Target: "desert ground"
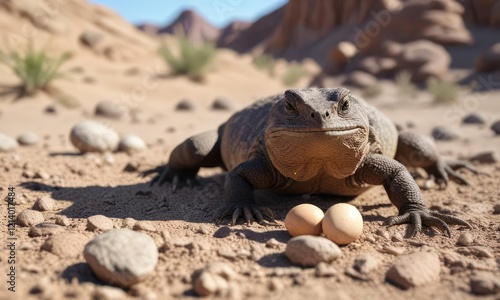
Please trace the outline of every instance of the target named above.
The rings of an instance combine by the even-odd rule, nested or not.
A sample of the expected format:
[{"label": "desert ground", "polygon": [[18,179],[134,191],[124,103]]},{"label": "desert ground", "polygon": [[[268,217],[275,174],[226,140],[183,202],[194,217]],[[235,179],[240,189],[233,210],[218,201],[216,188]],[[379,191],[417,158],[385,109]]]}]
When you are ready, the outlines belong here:
[{"label": "desert ground", "polygon": [[[471,184],[465,187],[452,182],[444,189],[429,185],[423,177],[416,178],[429,208],[457,216],[469,222],[473,227],[452,226],[451,237],[427,227],[414,238],[404,238],[408,225],[382,226],[385,218],[398,214],[381,185],[353,199],[330,196],[306,195],[287,197],[264,193],[256,194],[258,201],[272,209],[278,226],[268,227],[257,224],[215,225],[213,212],[223,204],[224,172],[220,169],[201,169],[199,186],[182,188],[174,193],[171,184],[149,187],[150,178],[139,177],[141,172],[165,163],[174,147],[187,138],[203,131],[215,129],[235,112],[263,97],[282,93],[289,87],[278,78],[290,64],[279,59],[275,76],[253,66],[251,55],[219,49],[213,67],[203,82],[195,82],[183,76],[167,76],[169,70],[164,61],[152,52],[137,59],[116,62],[74,46],[72,57],[62,68],[66,75],[54,81],[53,88],[61,97],[43,91],[34,95],[20,98],[5,87],[18,85],[20,80],[5,66],[0,64],[0,83],[6,92],[0,95],[0,133],[15,138],[26,132],[34,132],[41,140],[34,145],[17,147],[13,152],[0,153],[0,192],[3,200],[11,190],[15,192],[15,216],[24,211],[33,209],[41,212],[44,222],[58,224],[57,230],[36,236],[30,233],[32,226],[15,225],[16,292],[8,292],[8,210],[6,200],[1,205],[2,245],[0,249],[0,299],[190,299],[198,297],[193,287],[193,274],[211,262],[222,261],[234,271],[227,292],[209,297],[236,299],[365,299],[499,299],[500,257],[500,193],[498,186],[500,175],[500,138],[489,127],[500,118],[500,96],[498,74],[483,74],[476,78],[480,84],[489,83],[483,90],[462,86],[456,101],[437,105],[428,90],[420,87],[414,95],[404,94],[393,80],[378,80],[379,94],[365,98],[403,129],[429,135],[436,126],[444,126],[458,135],[451,141],[435,141],[440,153],[447,157],[469,161],[483,174],[476,175],[466,170],[459,171]],[[291,237],[284,227],[284,218],[290,209],[300,203],[312,203],[325,210],[336,203],[345,201],[355,205],[363,216],[364,226],[361,237],[349,245],[340,247],[342,255],[334,261],[316,268],[303,268],[292,264],[283,253]],[[147,234],[153,239],[159,254],[155,270],[139,283],[126,288],[110,285],[95,275],[83,257],[83,248],[87,242],[109,230],[127,228]],[[82,153],[69,141],[70,129],[77,123],[91,118],[121,135],[134,134],[144,140],[148,148],[136,152]],[[398,258],[415,252],[432,252],[439,256],[438,277],[420,286],[403,289],[385,279],[386,273]],[[95,115],[96,105],[103,100],[113,101],[127,112],[119,120]],[[306,88],[321,69],[315,62],[307,61],[302,64],[309,73],[292,87]],[[356,259],[368,255],[376,266],[366,274],[353,271]],[[89,226],[89,217],[100,215],[111,220],[113,228]],[[462,119],[469,114],[479,114],[484,117],[485,124],[463,124]],[[226,110],[212,109],[212,103],[219,97],[225,97],[231,106]],[[186,98],[194,105],[191,110],[177,110],[176,105]],[[470,70],[451,70],[452,76],[465,77]],[[477,154],[491,153],[490,159],[473,160]],[[488,295],[477,295],[477,285],[484,285]],[[57,49],[64,40],[55,38],[50,51]],[[34,205],[41,198],[48,199],[48,207]],[[472,239],[465,244],[458,239],[467,232]],[[341,86],[341,76],[332,78],[332,86]],[[66,238],[51,241],[52,247],[47,246],[48,240],[58,235]],[[364,89],[352,87],[352,93],[363,95]],[[413,276],[427,276],[425,266]],[[156,41],[149,37],[144,37],[154,50]],[[43,41],[45,32],[38,37]]]}]

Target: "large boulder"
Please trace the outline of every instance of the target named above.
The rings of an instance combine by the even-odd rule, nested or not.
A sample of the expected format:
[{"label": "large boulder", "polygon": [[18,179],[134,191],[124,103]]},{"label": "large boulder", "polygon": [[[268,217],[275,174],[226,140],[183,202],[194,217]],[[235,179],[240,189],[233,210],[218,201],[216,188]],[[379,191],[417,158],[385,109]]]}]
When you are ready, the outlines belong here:
[{"label": "large boulder", "polygon": [[403,47],[400,54],[396,57],[397,65],[397,71],[408,71],[412,76],[412,80],[415,82],[422,83],[432,77],[442,80],[446,78],[451,60],[450,56],[443,46],[437,44],[426,40],[418,40],[405,44]]}]

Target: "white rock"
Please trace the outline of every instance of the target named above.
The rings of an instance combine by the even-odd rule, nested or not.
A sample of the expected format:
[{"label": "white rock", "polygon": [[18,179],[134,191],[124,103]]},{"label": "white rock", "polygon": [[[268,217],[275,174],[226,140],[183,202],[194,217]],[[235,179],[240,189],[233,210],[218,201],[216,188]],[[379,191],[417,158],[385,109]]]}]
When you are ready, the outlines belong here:
[{"label": "white rock", "polygon": [[101,234],[87,244],[84,250],[84,257],[97,277],[106,282],[124,287],[128,287],[143,280],[153,272],[158,260],[158,251],[153,239],[147,234],[137,232],[127,229],[118,229]]},{"label": "white rock", "polygon": [[15,150],[18,146],[18,145],[17,141],[5,135],[0,133],[0,153],[3,152],[10,152]]},{"label": "white rock", "polygon": [[139,137],[135,135],[126,135],[120,140],[119,145],[119,150],[121,151],[130,152],[134,152],[143,150],[147,148],[146,143]]},{"label": "white rock", "polygon": [[23,133],[17,137],[17,142],[21,145],[27,146],[34,145],[38,143],[40,139],[38,135],[36,133],[30,132],[25,132]]},{"label": "white rock", "polygon": [[99,152],[114,151],[118,147],[119,137],[117,133],[112,129],[102,124],[92,120],[86,120],[75,125],[72,129],[70,135],[70,139],[73,145],[82,152]]},{"label": "white rock", "polygon": [[313,267],[322,262],[328,263],[336,259],[341,256],[341,250],[335,243],[323,237],[305,235],[292,238],[287,244],[285,251],[285,254],[292,263],[306,267]]},{"label": "white rock", "polygon": [[38,211],[29,209],[28,209],[19,213],[17,217],[17,222],[20,226],[27,227],[38,224],[44,222],[44,217],[42,213]]}]

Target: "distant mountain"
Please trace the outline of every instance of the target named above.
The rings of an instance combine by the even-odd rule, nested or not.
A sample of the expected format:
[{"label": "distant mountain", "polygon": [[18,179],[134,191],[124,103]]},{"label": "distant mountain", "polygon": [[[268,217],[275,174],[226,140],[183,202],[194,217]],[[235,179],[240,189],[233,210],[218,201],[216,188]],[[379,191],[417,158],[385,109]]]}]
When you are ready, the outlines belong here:
[{"label": "distant mountain", "polygon": [[252,24],[252,22],[234,21],[222,29],[221,33],[217,41],[217,45],[220,46],[224,46],[230,43],[236,39],[242,32],[249,28]]},{"label": "distant mountain", "polygon": [[161,34],[165,33],[172,34],[182,33],[186,36],[191,40],[195,42],[215,42],[219,36],[221,32],[218,28],[206,21],[203,17],[192,10],[185,10],[169,25],[159,30],[158,33]]},{"label": "distant mountain", "polygon": [[157,25],[150,23],[144,23],[136,26],[138,29],[150,35],[156,35],[160,29],[161,28]]}]

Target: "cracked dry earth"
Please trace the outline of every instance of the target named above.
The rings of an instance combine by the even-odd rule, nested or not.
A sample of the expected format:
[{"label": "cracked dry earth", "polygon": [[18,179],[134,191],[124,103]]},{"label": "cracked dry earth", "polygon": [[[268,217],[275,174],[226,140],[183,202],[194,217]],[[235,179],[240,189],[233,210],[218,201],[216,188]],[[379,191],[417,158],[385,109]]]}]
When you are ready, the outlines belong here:
[{"label": "cracked dry earth", "polygon": [[[386,218],[397,213],[382,187],[376,187],[350,202],[359,209],[364,219],[363,235],[351,244],[341,247],[342,255],[335,261],[317,268],[302,268],[292,265],[284,255],[286,244],[290,237],[285,229],[283,220],[289,209],[302,202],[310,202],[325,210],[335,203],[347,199],[312,196],[286,197],[258,194],[258,200],[273,209],[279,226],[267,228],[259,225],[214,226],[212,212],[222,204],[223,175],[220,170],[202,170],[201,185],[190,189],[184,188],[173,194],[169,185],[150,188],[147,179],[138,177],[139,172],[163,162],[175,143],[153,144],[148,150],[135,154],[115,153],[113,162],[98,154],[77,155],[72,152],[55,152],[40,145],[20,148],[16,152],[0,154],[0,194],[5,198],[9,187],[16,187],[16,214],[31,208],[39,197],[47,197],[45,204],[37,204],[45,222],[62,224],[56,234],[70,233],[70,237],[51,248],[45,247],[48,236],[31,237],[30,227],[16,226],[16,294],[8,292],[6,282],[8,251],[5,241],[5,232],[7,228],[6,203],[2,200],[2,245],[0,258],[1,270],[1,299],[154,299],[189,298],[197,297],[193,289],[192,274],[212,261],[223,261],[237,274],[231,281],[232,290],[225,297],[233,299],[399,299],[471,299],[479,297],[471,291],[471,281],[483,278],[481,285],[490,285],[490,294],[480,299],[499,299],[498,286],[493,286],[500,276],[500,251],[499,192],[500,163],[475,164],[486,176],[476,176],[467,171],[460,171],[472,184],[466,187],[452,183],[444,190],[430,189],[422,191],[429,208],[459,216],[474,225],[473,230],[453,225],[451,238],[428,228],[414,238],[404,239],[406,226],[385,227],[381,225]],[[102,215],[112,220],[112,228],[129,228],[151,235],[159,250],[158,264],[147,279],[125,290],[109,286],[95,277],[82,255],[85,243],[109,228],[105,226],[88,227],[88,217]],[[404,290],[386,280],[386,273],[398,258],[410,253],[423,251],[436,253],[440,263],[431,267],[438,270],[439,276],[420,286]],[[353,270],[354,261],[368,254],[375,266],[370,271],[362,274]],[[457,157],[461,143],[455,141],[439,146],[445,153]],[[411,275],[417,278],[427,275],[424,265]],[[483,142],[498,144],[498,139],[490,135]],[[54,138],[51,143],[67,143],[62,136],[60,141]],[[420,186],[424,186],[424,179],[416,179]],[[460,236],[465,234],[465,242],[458,242]],[[475,146],[475,152],[482,152],[480,146]]]}]

